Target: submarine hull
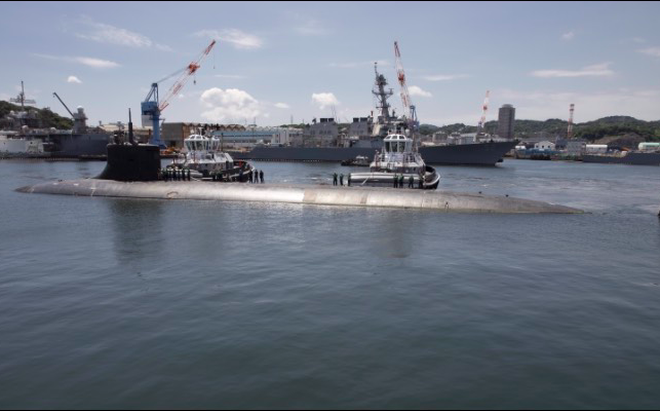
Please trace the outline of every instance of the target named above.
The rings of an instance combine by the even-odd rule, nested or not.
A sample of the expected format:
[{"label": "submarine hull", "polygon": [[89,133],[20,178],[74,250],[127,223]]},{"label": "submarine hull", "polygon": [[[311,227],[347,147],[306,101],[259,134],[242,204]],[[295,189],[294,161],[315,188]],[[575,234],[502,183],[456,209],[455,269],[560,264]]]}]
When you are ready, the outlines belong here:
[{"label": "submarine hull", "polygon": [[537,213],[580,214],[581,210],[547,203],[510,197],[437,191],[415,190],[398,190],[386,188],[317,186],[311,185],[272,185],[229,183],[161,181],[155,182],[128,182],[94,179],[75,180],[51,182],[20,188],[16,191],[27,193],[52,194],[97,197],[114,197],[170,200],[174,199],[193,200],[212,200],[258,202],[271,202],[358,207],[382,207],[436,210],[446,212],[502,213],[521,214]]}]

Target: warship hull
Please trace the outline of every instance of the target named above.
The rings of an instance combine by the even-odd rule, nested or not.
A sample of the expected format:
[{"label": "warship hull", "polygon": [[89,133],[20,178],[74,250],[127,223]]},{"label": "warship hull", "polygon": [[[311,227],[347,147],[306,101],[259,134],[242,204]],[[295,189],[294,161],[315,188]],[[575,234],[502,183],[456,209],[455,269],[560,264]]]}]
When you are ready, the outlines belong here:
[{"label": "warship hull", "polygon": [[598,155],[584,155],[582,158],[583,162],[588,163],[600,163],[617,164],[640,165],[660,166],[660,153],[631,152],[624,156]]},{"label": "warship hull", "polygon": [[[311,147],[256,147],[248,152],[230,152],[232,157],[241,159],[265,161],[323,162],[340,162],[360,156],[365,156],[372,162],[376,148],[365,148],[355,147],[347,148],[329,147],[325,148]],[[504,155],[515,147],[516,142],[495,142],[473,144],[420,147],[419,152],[426,163],[440,165],[494,166],[503,159]]]},{"label": "warship hull", "polygon": [[95,133],[93,134],[65,135],[51,136],[53,144],[52,150],[49,154],[54,157],[82,157],[80,156],[101,157],[107,155],[107,147],[109,143],[109,134]]}]

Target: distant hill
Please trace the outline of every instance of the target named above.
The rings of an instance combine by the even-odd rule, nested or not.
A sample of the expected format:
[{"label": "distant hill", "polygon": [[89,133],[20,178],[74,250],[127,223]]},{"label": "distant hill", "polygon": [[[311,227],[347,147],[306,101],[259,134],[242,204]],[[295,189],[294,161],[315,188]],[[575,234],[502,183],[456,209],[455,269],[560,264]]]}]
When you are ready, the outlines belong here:
[{"label": "distant hill", "polygon": [[[574,126],[574,136],[592,141],[629,135],[636,135],[646,141],[660,141],[660,121],[646,121],[627,116],[609,116],[594,121],[579,123]],[[545,133],[550,137],[565,137],[568,124],[566,120],[556,119],[549,119],[544,121],[530,120],[515,120],[514,130],[516,138],[524,138],[540,133]],[[440,127],[429,124],[420,124],[420,133],[425,134],[432,134],[438,131],[449,133],[455,132],[466,133],[475,133],[478,127],[457,123]],[[496,134],[498,121],[488,121],[484,127],[486,132]]]},{"label": "distant hill", "polygon": [[[49,108],[40,109],[33,107],[25,107],[25,111],[36,111],[38,116],[42,121],[44,127],[49,128],[54,127],[58,129],[71,129],[73,126],[73,119],[63,117],[53,112]],[[21,106],[4,101],[0,101],[0,120],[6,116],[12,111],[21,111]]]}]

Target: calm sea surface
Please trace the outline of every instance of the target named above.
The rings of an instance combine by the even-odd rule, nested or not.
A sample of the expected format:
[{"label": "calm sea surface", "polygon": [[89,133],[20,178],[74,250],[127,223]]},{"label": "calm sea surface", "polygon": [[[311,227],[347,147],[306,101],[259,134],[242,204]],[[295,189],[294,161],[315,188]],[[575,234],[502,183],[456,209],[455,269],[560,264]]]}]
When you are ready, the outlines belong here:
[{"label": "calm sea surface", "polygon": [[[660,409],[660,171],[659,167],[646,167],[507,160],[496,168],[439,167],[442,189],[508,195],[562,204],[590,211],[584,215],[509,215],[445,214],[437,212],[229,202],[153,201],[20,194],[13,189],[48,180],[96,176],[105,163],[0,161],[0,408],[618,408]],[[331,183],[331,173],[350,170],[333,164],[256,163],[270,182]]]}]

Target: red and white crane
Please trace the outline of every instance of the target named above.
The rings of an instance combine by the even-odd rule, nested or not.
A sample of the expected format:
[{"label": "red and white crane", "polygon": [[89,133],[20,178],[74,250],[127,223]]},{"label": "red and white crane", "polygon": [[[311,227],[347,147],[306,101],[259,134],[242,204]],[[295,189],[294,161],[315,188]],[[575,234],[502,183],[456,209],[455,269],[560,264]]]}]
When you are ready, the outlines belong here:
[{"label": "red and white crane", "polygon": [[397,77],[401,88],[401,97],[404,108],[404,112],[406,112],[408,116],[408,124],[414,134],[418,127],[418,123],[416,109],[415,105],[412,103],[406,82],[406,78],[404,69],[399,48],[397,40],[394,42],[395,54],[395,64],[397,73]]},{"label": "red and white crane", "polygon": [[489,99],[489,95],[490,91],[488,90],[487,89],[482,109],[482,115],[478,124],[477,134],[478,134],[482,133],[485,125],[487,111],[488,109]]},{"label": "red and white crane", "polygon": [[[196,72],[201,66],[201,62],[210,52],[216,43],[214,39],[204,50],[198,58],[185,67],[158,81],[153,83],[148,95],[141,105],[142,117],[143,124],[147,123],[151,121],[153,125],[153,135],[151,143],[155,145],[161,146],[160,135],[160,113],[169,105],[170,101],[174,96],[178,95],[188,81]],[[175,76],[180,75],[168,90],[163,99],[159,99],[158,84]]]}]

